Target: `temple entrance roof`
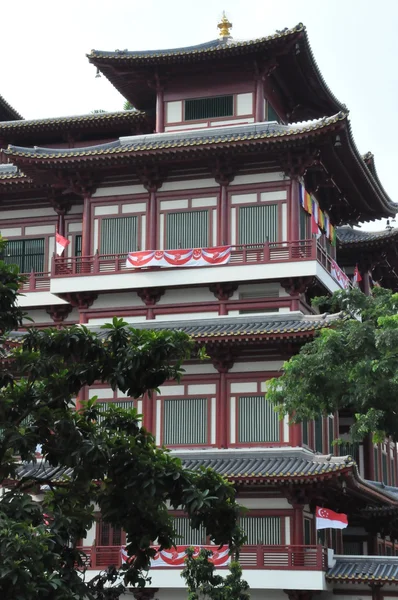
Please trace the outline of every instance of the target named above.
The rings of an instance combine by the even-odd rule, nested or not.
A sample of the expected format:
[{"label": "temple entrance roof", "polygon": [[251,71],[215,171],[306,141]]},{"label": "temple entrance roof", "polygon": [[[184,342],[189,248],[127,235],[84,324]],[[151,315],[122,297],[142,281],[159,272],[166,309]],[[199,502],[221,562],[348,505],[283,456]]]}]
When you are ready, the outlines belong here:
[{"label": "temple entrance roof", "polygon": [[0,121],[17,120],[22,120],[23,118],[5,99],[5,98],[0,95]]}]

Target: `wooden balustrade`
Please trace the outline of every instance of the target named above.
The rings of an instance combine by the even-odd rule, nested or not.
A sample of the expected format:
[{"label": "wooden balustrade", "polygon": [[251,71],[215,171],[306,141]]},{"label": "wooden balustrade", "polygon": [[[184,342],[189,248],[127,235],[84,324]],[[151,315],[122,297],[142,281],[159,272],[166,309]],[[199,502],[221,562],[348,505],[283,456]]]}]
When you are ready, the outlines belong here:
[{"label": "wooden balustrade", "polygon": [[[327,569],[327,549],[321,546],[261,545],[257,546],[243,546],[240,553],[239,561],[243,569],[286,570],[308,570],[315,571]],[[83,559],[83,562],[86,567],[93,570],[101,570],[115,564],[118,568],[121,564],[121,546],[104,546],[100,547],[94,546],[90,547],[84,546],[79,548],[86,555]],[[181,567],[166,567],[176,569]]]},{"label": "wooden balustrade", "polygon": [[[231,251],[231,258],[227,266],[264,264],[271,263],[319,260],[330,273],[330,258],[315,239],[301,240],[294,242],[267,242],[263,244],[249,244],[233,245]],[[101,275],[113,273],[134,272],[134,270],[126,266],[127,253],[119,254],[97,254],[84,257],[53,257],[51,277],[72,277],[82,275]],[[161,267],[140,268],[140,271],[157,270]]]}]

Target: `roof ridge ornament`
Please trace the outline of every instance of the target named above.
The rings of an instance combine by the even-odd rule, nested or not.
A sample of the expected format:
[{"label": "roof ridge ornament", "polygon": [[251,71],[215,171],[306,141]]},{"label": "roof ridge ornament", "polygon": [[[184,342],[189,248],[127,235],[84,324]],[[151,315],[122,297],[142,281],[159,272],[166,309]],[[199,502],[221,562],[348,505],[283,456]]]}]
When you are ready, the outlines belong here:
[{"label": "roof ridge ornament", "polygon": [[231,38],[230,30],[233,26],[226,16],[225,10],[224,12],[223,10],[222,18],[220,22],[219,22],[217,26],[219,30],[220,30],[219,35],[222,39]]}]

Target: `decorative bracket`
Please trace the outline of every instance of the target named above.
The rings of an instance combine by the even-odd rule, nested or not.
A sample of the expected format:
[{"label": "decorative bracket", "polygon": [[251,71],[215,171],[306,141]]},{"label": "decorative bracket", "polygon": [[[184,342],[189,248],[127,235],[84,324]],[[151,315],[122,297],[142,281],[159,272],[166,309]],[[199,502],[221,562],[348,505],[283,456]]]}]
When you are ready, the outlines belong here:
[{"label": "decorative bracket", "polygon": [[98,297],[98,294],[94,292],[70,292],[72,293],[67,293],[63,295],[66,300],[74,307],[80,310],[85,310],[89,308]]},{"label": "decorative bracket", "polygon": [[166,177],[164,172],[156,166],[152,167],[144,167],[138,170],[137,169],[137,174],[142,184],[149,193],[153,193],[158,191],[161,187]]},{"label": "decorative bracket", "polygon": [[235,176],[237,168],[230,161],[223,159],[217,159],[215,166],[213,166],[212,170],[216,183],[222,186],[226,186],[230,184],[233,180]]},{"label": "decorative bracket", "polygon": [[209,289],[219,301],[226,301],[231,298],[234,293],[238,288],[238,283],[216,283],[209,285]]},{"label": "decorative bracket", "polygon": [[281,165],[284,171],[290,178],[294,178],[303,177],[308,168],[318,163],[319,159],[319,150],[314,150],[306,153],[306,154],[289,152],[285,154],[283,158],[280,159]]},{"label": "decorative bracket", "polygon": [[165,288],[155,287],[153,288],[145,288],[137,290],[137,294],[142,301],[143,301],[146,306],[154,306],[165,293]]},{"label": "decorative bracket", "polygon": [[229,348],[223,347],[216,347],[218,348],[207,349],[207,352],[210,357],[211,361],[213,365],[219,373],[226,373],[233,367],[235,360]]},{"label": "decorative bracket", "polygon": [[314,277],[291,277],[286,279],[281,280],[281,284],[285,291],[291,296],[303,294],[308,290],[310,286],[314,284]]},{"label": "decorative bracket", "polygon": [[46,312],[50,315],[55,324],[59,325],[66,319],[68,315],[72,312],[73,308],[70,304],[63,304],[59,305],[52,305],[46,308]]}]

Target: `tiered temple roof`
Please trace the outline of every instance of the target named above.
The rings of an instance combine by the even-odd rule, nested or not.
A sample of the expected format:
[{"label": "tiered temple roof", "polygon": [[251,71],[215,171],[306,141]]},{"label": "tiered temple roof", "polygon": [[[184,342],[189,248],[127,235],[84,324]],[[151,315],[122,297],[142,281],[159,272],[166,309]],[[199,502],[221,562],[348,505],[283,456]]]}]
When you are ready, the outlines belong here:
[{"label": "tiered temple roof", "polygon": [[0,95],[0,122],[13,119],[14,120],[22,120],[23,118],[5,99],[5,98]]}]

